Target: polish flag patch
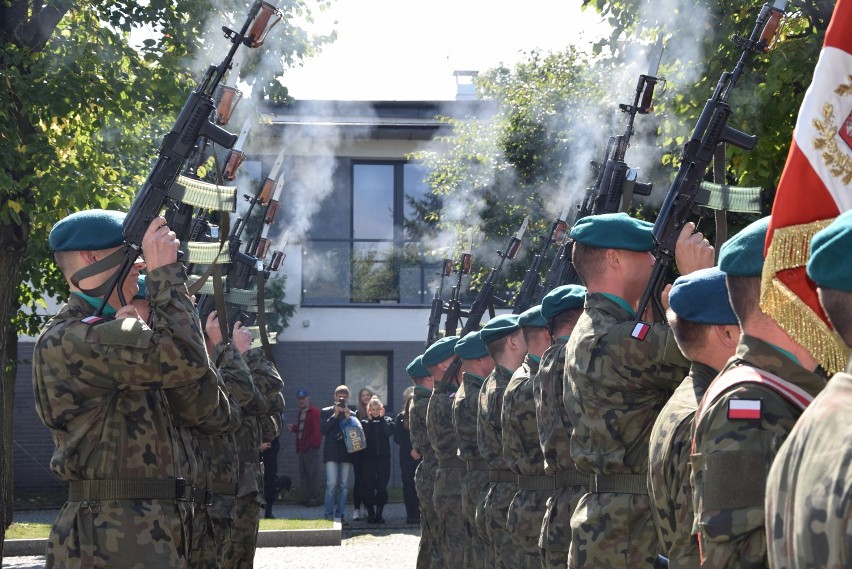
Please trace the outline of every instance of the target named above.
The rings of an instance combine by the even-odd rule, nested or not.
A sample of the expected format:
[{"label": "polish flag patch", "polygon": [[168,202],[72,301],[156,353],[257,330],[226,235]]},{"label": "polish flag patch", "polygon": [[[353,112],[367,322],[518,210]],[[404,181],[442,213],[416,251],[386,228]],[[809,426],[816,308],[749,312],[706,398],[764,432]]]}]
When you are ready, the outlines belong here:
[{"label": "polish flag patch", "polygon": [[728,401],[728,410],[727,417],[731,420],[759,420],[762,416],[762,400],[732,399]]},{"label": "polish flag patch", "polygon": [[82,322],[86,324],[93,325],[104,321],[105,319],[101,317],[93,315],[82,319]]},{"label": "polish flag patch", "polygon": [[643,322],[638,322],[631,333],[631,337],[643,341],[646,337],[651,328],[650,325]]}]

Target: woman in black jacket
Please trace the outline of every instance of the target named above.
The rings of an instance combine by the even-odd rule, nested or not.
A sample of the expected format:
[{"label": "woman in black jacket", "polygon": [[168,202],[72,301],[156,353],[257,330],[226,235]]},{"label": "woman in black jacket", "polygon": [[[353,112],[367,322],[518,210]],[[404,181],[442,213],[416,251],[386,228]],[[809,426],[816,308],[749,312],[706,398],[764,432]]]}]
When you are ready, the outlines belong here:
[{"label": "woman in black jacket", "polygon": [[377,396],[373,396],[367,407],[368,416],[361,421],[366,438],[366,447],[362,453],[361,492],[361,497],[367,509],[368,515],[367,523],[385,523],[382,515],[384,506],[387,502],[387,486],[390,475],[390,459],[391,455],[389,438],[394,434],[394,424],[392,418],[384,416],[384,407],[381,401]]},{"label": "woman in black jacket", "polygon": [[406,511],[406,524],[420,524],[420,508],[415,486],[415,471],[421,460],[420,455],[413,449],[409,429],[409,413],[412,403],[414,387],[410,386],[403,393],[403,409],[397,416],[395,420],[395,429],[394,440],[399,447],[399,458],[403,495]]}]

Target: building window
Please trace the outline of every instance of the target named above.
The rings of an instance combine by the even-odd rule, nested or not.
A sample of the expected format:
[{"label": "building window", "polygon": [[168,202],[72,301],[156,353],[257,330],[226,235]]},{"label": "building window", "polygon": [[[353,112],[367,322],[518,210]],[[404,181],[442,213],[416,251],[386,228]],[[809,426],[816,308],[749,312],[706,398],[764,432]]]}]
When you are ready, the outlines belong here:
[{"label": "building window", "polygon": [[[347,174],[336,177],[336,188],[320,207],[319,218],[339,222],[322,235],[314,233],[307,238],[303,248],[303,304],[364,304],[425,305],[430,303],[430,288],[441,259],[432,258],[421,243],[410,234],[411,220],[418,215],[412,203],[428,194],[424,166],[410,162],[366,161],[349,161]],[[347,221],[340,213],[349,213]]]},{"label": "building window", "polygon": [[359,393],[362,389],[366,388],[379,397],[388,409],[393,408],[389,398],[393,396],[390,383],[392,360],[392,352],[343,352],[343,382],[350,390],[350,404],[357,406]]}]

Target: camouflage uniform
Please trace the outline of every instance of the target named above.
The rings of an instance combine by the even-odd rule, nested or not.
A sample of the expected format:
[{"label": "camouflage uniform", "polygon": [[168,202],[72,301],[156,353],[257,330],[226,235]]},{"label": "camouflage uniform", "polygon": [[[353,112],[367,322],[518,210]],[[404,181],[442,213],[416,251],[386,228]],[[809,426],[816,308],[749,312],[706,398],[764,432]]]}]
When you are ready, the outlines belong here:
[{"label": "camouflage uniform", "polygon": [[544,459],[539,440],[532,379],[539,371],[539,359],[528,353],[522,365],[513,375],[504,393],[501,418],[503,446],[503,456],[509,469],[519,476],[518,487],[509,507],[506,527],[514,542],[514,546],[521,555],[522,567],[541,568],[541,557],[538,542],[547,501],[553,495],[552,480],[545,476]]},{"label": "camouflage uniform", "polygon": [[260,459],[260,446],[263,441],[263,421],[270,411],[270,402],[279,405],[276,389],[279,396],[283,383],[273,365],[263,355],[259,349],[253,349],[246,352],[243,356],[251,372],[253,382],[256,390],[248,406],[243,407],[244,419],[240,427],[236,432],[237,453],[240,463],[236,499],[235,515],[231,538],[226,551],[224,567],[228,569],[250,569],[253,565],[261,507],[265,502],[263,495],[263,468]]},{"label": "camouflage uniform", "polygon": [[[174,263],[149,271],[147,278],[153,329],[137,319],[119,319],[88,325],[81,320],[97,312],[94,307],[74,293],[65,306],[50,320],[36,342],[33,357],[33,375],[36,410],[52,434],[56,448],[50,467],[59,479],[71,481],[69,501],[62,508],[52,528],[46,552],[46,567],[186,567],[192,509],[190,481],[196,477],[196,463],[188,430],[180,425],[200,424],[221,405],[217,374],[211,373],[200,324],[186,289],[186,277],[182,264]],[[185,396],[186,403],[178,413],[171,409],[164,390],[170,389],[176,397]],[[137,480],[136,489],[126,486],[126,480]]]},{"label": "camouflage uniform", "polygon": [[472,373],[464,372],[462,383],[453,401],[453,425],[459,448],[459,456],[466,462],[466,470],[462,487],[462,500],[461,509],[463,514],[468,545],[464,555],[464,567],[485,568],[485,546],[484,537],[479,533],[476,523],[476,508],[489,483],[487,464],[483,460],[480,454],[477,439],[477,423],[479,395],[484,378]]},{"label": "camouflage uniform", "polygon": [[767,483],[765,520],[767,529],[769,567],[791,569],[849,567],[852,562],[852,430],[849,419],[852,415],[852,361],[845,372],[832,377],[825,388],[803,413],[772,463]]},{"label": "camouflage uniform", "polygon": [[590,475],[588,492],[581,499],[571,519],[572,536],[568,564],[572,569],[610,567],[651,567],[658,552],[657,536],[651,515],[647,484],[649,438],[655,419],[675,388],[688,373],[688,363],[679,352],[668,326],[661,324],[652,325],[643,341],[632,337],[635,315],[619,300],[603,293],[589,293],[583,312],[567,344],[563,399],[574,430],[571,440],[571,454],[580,472]]},{"label": "camouflage uniform", "polygon": [[476,521],[480,532],[486,536],[486,567],[499,569],[520,567],[522,563],[522,553],[515,549],[512,538],[506,528],[506,524],[510,503],[517,489],[517,478],[509,469],[503,456],[502,429],[501,421],[504,391],[512,376],[512,371],[498,364],[483,384],[479,396],[478,422],[477,427],[479,451],[489,468],[490,483],[486,494],[481,497],[477,508]]},{"label": "camouflage uniform", "polygon": [[458,444],[452,422],[452,406],[457,389],[455,385],[438,383],[432,393],[428,404],[427,415],[427,433],[434,449],[438,464],[435,477],[433,499],[438,521],[437,534],[443,558],[449,560],[463,560],[467,547],[462,510],[461,488],[466,470],[465,463],[458,457]]},{"label": "camouflage uniform", "polygon": [[[765,566],[767,553],[764,529],[764,498],[766,478],[774,457],[801,414],[800,410],[773,389],[752,383],[734,386],[708,405],[696,420],[692,461],[695,526],[692,531],[698,531],[703,563],[715,568]],[[734,367],[745,365],[764,370],[782,378],[814,396],[825,386],[825,378],[803,368],[770,344],[751,336],[742,335],[735,354],[719,377]],[[733,399],[761,401],[760,420],[728,419],[728,402]]]},{"label": "camouflage uniform", "polygon": [[433,501],[435,480],[437,468],[437,459],[431,442],[428,436],[426,419],[428,406],[432,390],[421,386],[415,386],[412,406],[410,410],[409,424],[413,448],[421,455],[422,459],[415,472],[415,484],[421,508],[421,534],[416,567],[420,569],[440,569],[444,567],[438,533],[439,522]]},{"label": "camouflage uniform", "polygon": [[533,386],[539,442],[543,452],[544,470],[547,475],[554,478],[555,492],[547,501],[539,538],[543,568],[565,569],[571,541],[570,518],[580,498],[587,491],[580,481],[589,479],[579,473],[570,455],[570,442],[573,426],[568,418],[563,399],[563,381],[567,338],[557,338],[552,346],[543,354],[539,371],[533,378]]},{"label": "camouflage uniform", "polygon": [[692,531],[694,513],[692,505],[692,492],[689,461],[694,423],[694,415],[705,392],[718,372],[704,364],[693,362],[689,373],[660,413],[651,433],[649,473],[649,489],[651,500],[651,510],[663,554],[669,559],[669,568],[680,568],[699,567],[698,542]]}]

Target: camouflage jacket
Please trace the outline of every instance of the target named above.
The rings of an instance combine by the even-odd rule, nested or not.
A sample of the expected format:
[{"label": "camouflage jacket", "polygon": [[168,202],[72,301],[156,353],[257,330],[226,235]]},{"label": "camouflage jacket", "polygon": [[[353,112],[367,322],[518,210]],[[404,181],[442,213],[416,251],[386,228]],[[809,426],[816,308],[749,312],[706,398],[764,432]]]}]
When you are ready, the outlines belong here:
[{"label": "camouflage jacket", "polygon": [[[741,384],[725,392],[707,407],[696,423],[692,461],[695,526],[692,532],[699,532],[703,563],[719,568],[764,566],[766,562],[766,541],[764,533],[764,497],[766,477],[773,459],[801,413],[799,408],[770,388],[755,384]],[[824,377],[803,368],[770,344],[756,338],[742,335],[735,355],[727,364],[720,377],[729,369],[742,365],[749,365],[777,375],[812,395],[819,393],[825,385]],[[759,419],[728,419],[729,402],[734,399],[760,401]]]},{"label": "camouflage jacket", "polygon": [[651,500],[651,511],[663,553],[669,560],[669,568],[699,567],[698,545],[696,537],[692,533],[693,518],[692,489],[690,479],[690,457],[694,414],[706,390],[718,372],[704,364],[693,362],[690,372],[664,407],[657,419],[651,432],[649,474],[649,492]]},{"label": "camouflage jacket", "polygon": [[427,435],[433,446],[437,459],[441,461],[458,457],[458,444],[456,435],[453,429],[452,416],[453,401],[457,390],[457,386],[450,384],[441,389],[436,387],[430,396],[427,409],[426,422]]},{"label": "camouflage jacket", "polygon": [[267,358],[263,349],[259,347],[250,350],[246,353],[245,357],[254,377],[255,383],[268,403],[268,414],[261,416],[261,442],[272,442],[281,432],[281,413],[285,407],[285,401],[283,395],[284,383],[274,363]]},{"label": "camouflage jacket", "polygon": [[521,367],[515,371],[504,392],[501,416],[503,451],[503,457],[509,469],[518,474],[533,476],[544,475],[544,460],[539,441],[533,390],[533,378],[539,369],[539,362],[527,354]]},{"label": "camouflage jacket", "polygon": [[487,462],[490,469],[499,470],[507,470],[508,466],[503,456],[502,433],[502,409],[504,392],[512,376],[512,372],[506,368],[498,364],[482,385],[479,397],[477,433],[478,446],[482,458]]},{"label": "camouflage jacket", "polygon": [[410,411],[409,422],[409,426],[412,443],[412,447],[422,456],[423,460],[435,461],[435,453],[427,431],[427,410],[432,390],[421,386],[415,386],[413,401]]},{"label": "camouflage jacket", "polygon": [[676,387],[688,373],[688,362],[679,351],[667,325],[654,323],[643,340],[634,339],[631,334],[635,326],[634,315],[612,299],[601,293],[591,293],[586,298],[584,311],[574,329],[566,349],[566,363],[563,398],[574,432],[571,438],[571,455],[580,471],[592,474],[646,474],[650,432],[657,415]]},{"label": "camouflage jacket", "polygon": [[[95,313],[95,308],[73,293],[67,304],[48,323],[36,342],[33,357],[33,378],[36,409],[43,422],[51,431],[56,447],[50,469],[62,480],[84,480],[134,478],[195,478],[196,464],[188,431],[174,424],[199,425],[220,406],[220,392],[217,375],[209,372],[209,363],[199,321],[185,287],[186,277],[182,265],[175,263],[148,272],[147,280],[152,316],[152,328],[139,320],[130,318],[87,324],[81,320]],[[172,394],[192,401],[175,414],[171,410],[164,389],[173,389]]]},{"label": "camouflage jacket", "polygon": [[567,338],[557,338],[552,346],[543,354],[539,372],[532,378],[539,440],[543,455],[545,474],[552,475],[557,471],[567,470],[576,468],[569,451],[573,427],[566,411],[563,396],[563,383]]},{"label": "camouflage jacket", "polygon": [[845,373],[839,373],[832,377],[825,388],[803,413],[772,463],[767,483],[765,521],[767,529],[769,566],[775,568],[803,569],[813,567],[849,567],[852,562],[852,430],[849,419],[852,415],[852,362]]},{"label": "camouflage jacket", "polygon": [[466,461],[472,461],[482,459],[479,451],[477,435],[477,424],[479,395],[484,379],[477,375],[465,371],[462,383],[453,400],[452,412],[453,416],[453,426],[459,449],[459,456]]}]

